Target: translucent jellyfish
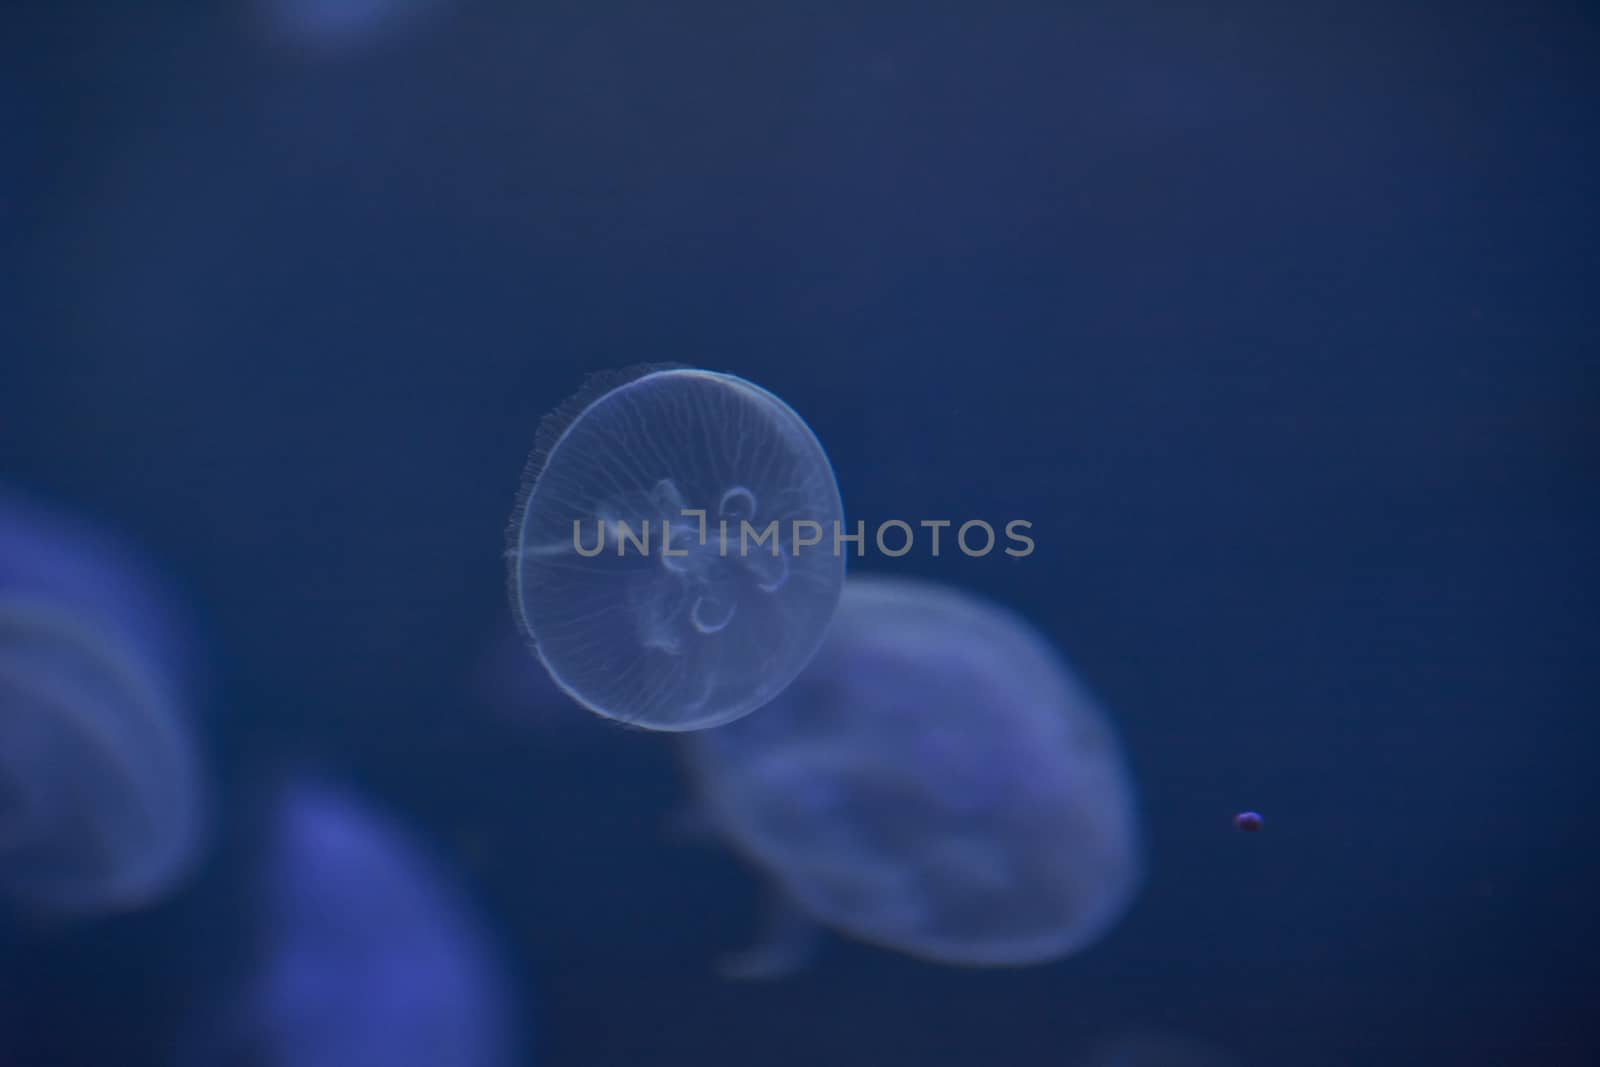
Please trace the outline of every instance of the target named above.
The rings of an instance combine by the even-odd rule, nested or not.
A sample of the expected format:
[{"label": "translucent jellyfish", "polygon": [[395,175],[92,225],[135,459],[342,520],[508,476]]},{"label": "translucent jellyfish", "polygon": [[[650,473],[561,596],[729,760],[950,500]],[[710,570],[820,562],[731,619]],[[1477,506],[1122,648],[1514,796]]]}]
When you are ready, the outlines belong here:
[{"label": "translucent jellyfish", "polygon": [[1069,955],[1099,939],[1124,913],[1141,877],[1142,862],[1133,786],[1110,721],[1043,637],[1010,611],[971,595],[923,581],[855,578],[848,584],[824,647],[796,681],[758,715],[681,740],[704,823],[775,882],[774,927],[764,944],[726,963],[725,974],[769,978],[799,966],[816,924],[929,961],[965,965],[1025,965]]},{"label": "translucent jellyfish", "polygon": [[827,455],[804,421],[777,397],[740,378],[702,370],[674,368],[626,372],[619,383],[592,385],[545,421],[510,528],[510,594],[515,613],[554,681],[580,704],[603,716],[654,730],[695,730],[733,721],[771,701],[804,668],[821,643],[844,584],[844,554],[834,542],[843,520],[839,493]]},{"label": "translucent jellyfish", "polygon": [[17,910],[62,918],[139,907],[176,886],[193,869],[204,835],[204,799],[191,724],[183,641],[166,600],[122,547],[91,531],[11,495],[0,493],[0,897]]},{"label": "translucent jellyfish", "polygon": [[503,969],[490,939],[447,876],[408,836],[351,794],[310,778],[284,786],[274,808],[269,844],[264,855],[252,941],[257,948],[247,974],[221,1011],[202,1015],[179,1061],[188,1067],[246,1063],[269,1067],[490,1067],[523,1062],[522,1030],[514,1021]]}]

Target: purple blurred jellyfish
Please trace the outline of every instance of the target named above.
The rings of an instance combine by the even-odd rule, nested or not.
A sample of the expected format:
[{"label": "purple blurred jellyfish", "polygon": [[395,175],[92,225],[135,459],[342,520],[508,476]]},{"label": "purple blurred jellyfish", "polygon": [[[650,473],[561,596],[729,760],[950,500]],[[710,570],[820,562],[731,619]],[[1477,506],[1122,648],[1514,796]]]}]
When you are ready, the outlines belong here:
[{"label": "purple blurred jellyfish", "polygon": [[443,0],[253,0],[255,21],[262,34],[278,45],[307,53],[332,55],[360,51],[411,31],[438,14]]},{"label": "purple blurred jellyfish", "polygon": [[776,926],[766,941],[723,967],[731,977],[774,977],[797,967],[816,924],[935,963],[982,966],[1026,965],[1057,959],[1094,944],[1123,915],[1139,883],[1143,865],[1133,786],[1110,721],[1042,635],[995,604],[932,582],[852,577],[822,649],[793,685],[756,715],[681,740],[706,825],[774,881],[777,893]]},{"label": "purple blurred jellyfish", "polygon": [[192,728],[192,684],[172,606],[143,565],[122,546],[99,533],[0,489],[0,901],[18,912],[61,919],[145,906],[180,884],[197,863],[204,837],[206,804]]},{"label": "purple blurred jellyfish", "polygon": [[203,1065],[245,1062],[274,1067],[493,1067],[520,1062],[503,975],[487,932],[475,920],[443,872],[397,828],[349,794],[314,781],[297,781],[283,789],[276,810],[264,869],[255,966],[231,1008],[187,1062]]}]

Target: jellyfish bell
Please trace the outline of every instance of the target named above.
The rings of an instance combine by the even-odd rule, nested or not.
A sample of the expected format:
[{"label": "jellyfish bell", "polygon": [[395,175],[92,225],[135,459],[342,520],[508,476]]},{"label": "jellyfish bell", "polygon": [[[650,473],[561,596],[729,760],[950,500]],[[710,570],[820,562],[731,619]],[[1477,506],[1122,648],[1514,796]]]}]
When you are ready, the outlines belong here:
[{"label": "jellyfish bell", "polygon": [[402,828],[352,791],[299,772],[275,792],[250,921],[253,950],[240,981],[227,987],[220,1004],[198,1017],[184,1040],[183,1067],[207,1067],[244,1062],[270,1067],[498,1067],[522,1061],[526,1029],[512,1009],[501,959],[448,871]]},{"label": "jellyfish bell", "polygon": [[150,670],[151,681],[162,687],[175,702],[193,702],[200,687],[200,663],[193,625],[170,586],[140,554],[124,540],[87,521],[58,510],[22,492],[0,485],[0,594],[32,597],[72,612],[112,637]]},{"label": "jellyfish bell", "polygon": [[179,668],[185,643],[171,622],[175,615],[123,548],[14,496],[0,493],[0,900],[13,913],[58,920],[136,908],[154,901],[183,881],[197,863],[204,843],[206,799],[190,722],[189,693]]},{"label": "jellyfish bell", "polygon": [[25,911],[60,914],[118,910],[145,904],[180,879],[193,859],[201,829],[193,753],[177,718],[148,674],[111,639],[52,606],[0,596],[0,777],[6,781],[0,804],[0,888]]},{"label": "jellyfish bell", "polygon": [[844,585],[844,556],[834,544],[843,511],[831,463],[805,421],[774,394],[732,375],[684,367],[643,367],[594,380],[543,424],[508,531],[509,593],[515,617],[555,683],[578,703],[602,717],[657,731],[691,731],[733,721],[768,703],[792,681],[819,648]]},{"label": "jellyfish bell", "polygon": [[394,39],[402,39],[422,26],[448,6],[443,0],[251,0],[249,10],[254,30],[265,43],[298,55],[329,57],[362,52]]},{"label": "jellyfish bell", "polygon": [[1044,638],[1017,616],[987,601],[934,583],[870,578],[851,579],[823,647],[795,682],[758,715],[683,738],[680,748],[707,819],[730,845],[771,879],[783,901],[773,908],[773,934],[724,969],[739,976],[778,976],[804,960],[810,939],[800,916],[867,942],[934,962],[979,966],[1017,966],[1053,960],[1081,950],[1101,938],[1125,912],[1143,874],[1133,785],[1111,722]]}]

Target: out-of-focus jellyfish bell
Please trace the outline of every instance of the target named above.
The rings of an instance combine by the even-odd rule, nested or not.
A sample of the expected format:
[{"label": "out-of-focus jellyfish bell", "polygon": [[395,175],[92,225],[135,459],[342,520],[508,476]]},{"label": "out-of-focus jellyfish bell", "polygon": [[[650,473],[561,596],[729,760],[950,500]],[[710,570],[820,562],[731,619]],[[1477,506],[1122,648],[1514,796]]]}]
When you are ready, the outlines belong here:
[{"label": "out-of-focus jellyfish bell", "polygon": [[62,918],[121,910],[149,903],[177,885],[192,870],[204,839],[205,799],[194,740],[187,649],[169,601],[128,551],[108,538],[15,495],[0,490],[0,900],[16,911]]},{"label": "out-of-focus jellyfish bell", "polygon": [[314,780],[295,780],[277,798],[258,899],[261,907],[253,942],[259,947],[250,973],[217,1022],[204,1026],[184,1058],[185,1067],[218,1067],[240,1063],[274,1067],[491,1067],[524,1062],[501,970],[489,938],[464,905],[446,875],[406,835],[351,794]]},{"label": "out-of-focus jellyfish bell", "polygon": [[645,369],[592,384],[545,421],[509,531],[510,596],[515,614],[555,682],[577,702],[602,716],[649,729],[686,732],[733,721],[762,706],[783,690],[815,654],[836,608],[844,580],[844,558],[834,542],[843,518],[839,492],[828,457],[803,419],[772,393],[731,375],[687,368]]},{"label": "out-of-focus jellyfish bell", "polygon": [[333,54],[360,50],[404,32],[436,13],[435,9],[443,6],[442,0],[252,0],[253,17],[260,31],[277,45],[311,53]]},{"label": "out-of-focus jellyfish bell", "polygon": [[682,747],[707,824],[777,883],[780,924],[767,942],[724,967],[732,976],[773,977],[799,964],[807,930],[818,922],[865,941],[939,963],[974,965],[1025,965],[1065,956],[1096,941],[1122,916],[1140,880],[1142,865],[1134,792],[1119,742],[1106,716],[1043,637],[1014,614],[983,600],[930,582],[857,578],[848,583],[824,647],[793,685],[757,715],[683,738]]}]

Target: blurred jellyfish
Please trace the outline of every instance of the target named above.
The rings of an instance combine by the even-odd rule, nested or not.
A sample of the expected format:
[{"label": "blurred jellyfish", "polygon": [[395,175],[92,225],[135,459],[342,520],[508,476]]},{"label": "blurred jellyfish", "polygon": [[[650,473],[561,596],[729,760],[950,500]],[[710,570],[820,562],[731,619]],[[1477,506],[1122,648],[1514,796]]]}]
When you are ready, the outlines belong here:
[{"label": "blurred jellyfish", "polygon": [[603,716],[654,730],[689,731],[730,722],[764,705],[785,688],[818,650],[844,583],[844,558],[834,542],[842,520],[840,497],[828,457],[804,421],[777,397],[739,378],[701,370],[674,368],[626,372],[620,384],[592,385],[545,421],[510,528],[510,594],[515,613],[555,682],[576,701]]},{"label": "blurred jellyfish", "polygon": [[968,965],[1026,965],[1065,956],[1098,940],[1126,910],[1142,873],[1133,787],[1112,725],[1044,638],[1021,619],[990,602],[928,582],[856,577],[848,584],[825,645],[798,680],[757,716],[683,738],[682,747],[706,824],[776,882],[775,926],[764,943],[724,965],[730,977],[772,977],[798,967],[816,923],[929,961]]},{"label": "blurred jellyfish", "polygon": [[408,30],[434,15],[442,0],[252,0],[255,20],[260,31],[280,45],[318,53],[341,53],[367,47]]},{"label": "blurred jellyfish", "polygon": [[106,537],[0,490],[0,897],[14,910],[40,916],[70,918],[137,907],[159,898],[192,871],[203,840],[205,802],[191,722],[192,681],[173,611],[139,562]]},{"label": "blurred jellyfish", "polygon": [[503,975],[486,931],[478,925],[442,872],[406,836],[351,795],[313,780],[298,780],[284,788],[275,808],[263,869],[254,966],[216,1023],[204,1024],[181,1060],[188,1067],[247,1064],[258,1067],[489,1067],[521,1062]]}]

